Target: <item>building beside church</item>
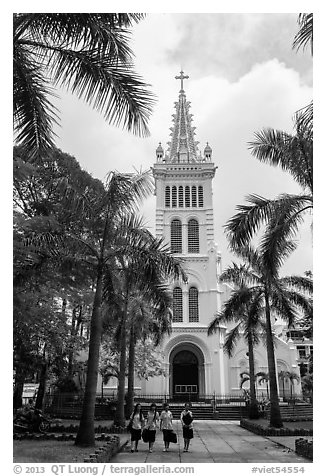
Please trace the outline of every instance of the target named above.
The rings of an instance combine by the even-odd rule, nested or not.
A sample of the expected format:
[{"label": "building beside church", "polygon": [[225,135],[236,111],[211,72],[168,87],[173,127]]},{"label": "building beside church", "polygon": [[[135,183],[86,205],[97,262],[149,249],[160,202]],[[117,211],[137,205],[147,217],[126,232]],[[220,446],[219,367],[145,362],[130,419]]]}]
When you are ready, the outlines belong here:
[{"label": "building beside church", "polygon": [[[175,77],[181,81],[181,87],[172,118],[171,139],[166,150],[159,144],[156,150],[156,160],[152,169],[155,182],[156,208],[156,235],[165,241],[176,256],[182,258],[188,279],[186,283],[170,282],[173,299],[173,329],[171,335],[165,338],[162,346],[164,375],[136,382],[136,392],[141,395],[165,395],[174,400],[199,400],[205,396],[235,394],[240,392],[240,374],[249,370],[246,343],[241,339],[231,359],[223,352],[223,346],[228,327],[221,325],[215,335],[207,336],[207,327],[230,294],[231,289],[218,282],[221,271],[221,255],[215,242],[214,215],[218,212],[213,210],[213,181],[218,179],[218,169],[213,159],[218,163],[218,157],[214,158],[212,148],[207,144],[202,153],[198,147],[199,143],[195,139],[195,129],[183,83],[188,77],[181,71],[180,75]],[[276,356],[278,372],[282,370],[300,374],[297,348],[292,339],[286,336],[284,324],[275,325],[276,339]],[[255,372],[268,372],[266,349],[261,343],[255,349]],[[266,382],[257,386],[258,396],[266,396],[268,391]],[[292,392],[301,394],[301,383],[294,381]],[[281,382],[288,394],[290,382]],[[107,386],[113,389],[112,382]]]}]

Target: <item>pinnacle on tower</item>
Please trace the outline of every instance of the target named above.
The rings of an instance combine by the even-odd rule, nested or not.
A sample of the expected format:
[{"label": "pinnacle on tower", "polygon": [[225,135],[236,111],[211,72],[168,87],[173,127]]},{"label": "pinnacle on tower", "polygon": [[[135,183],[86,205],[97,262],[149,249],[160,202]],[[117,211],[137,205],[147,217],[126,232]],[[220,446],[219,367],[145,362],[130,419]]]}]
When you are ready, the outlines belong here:
[{"label": "pinnacle on tower", "polygon": [[211,161],[212,150],[213,149],[209,146],[208,141],[204,150],[204,153],[205,161]]},{"label": "pinnacle on tower", "polygon": [[159,142],[159,145],[156,150],[156,155],[157,161],[161,162],[163,159],[164,151],[162,147],[161,142]]}]

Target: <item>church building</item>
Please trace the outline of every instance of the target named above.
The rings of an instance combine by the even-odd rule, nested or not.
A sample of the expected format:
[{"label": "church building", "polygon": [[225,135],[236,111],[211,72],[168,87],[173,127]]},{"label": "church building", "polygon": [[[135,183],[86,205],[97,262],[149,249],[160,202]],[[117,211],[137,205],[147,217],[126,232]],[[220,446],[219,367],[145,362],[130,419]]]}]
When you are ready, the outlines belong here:
[{"label": "church building", "polygon": [[[215,242],[214,216],[217,212],[213,209],[213,181],[217,180],[218,191],[218,169],[213,160],[213,151],[207,142],[203,152],[199,150],[189,102],[184,91],[184,80],[189,78],[182,72],[175,78],[181,81],[178,101],[174,104],[175,112],[172,116],[171,139],[165,152],[160,142],[156,150],[156,160],[152,169],[155,182],[156,208],[156,236],[164,240],[176,257],[182,258],[184,269],[187,275],[187,282],[169,282],[173,298],[173,318],[171,335],[165,337],[161,346],[164,374],[144,380],[136,379],[135,390],[137,395],[155,397],[163,396],[173,401],[197,401],[222,396],[243,394],[240,384],[241,372],[249,372],[247,345],[243,339],[239,341],[232,357],[228,357],[223,348],[226,334],[234,325],[221,325],[215,334],[207,336],[208,326],[230,295],[232,289],[218,280],[222,271],[221,255]],[[274,325],[277,372],[286,371],[300,375],[300,350],[296,341],[292,339],[284,323],[275,320]],[[255,372],[268,373],[266,349],[262,343],[255,347]],[[283,393],[301,394],[300,377],[297,381],[279,381],[280,397]],[[257,386],[257,397],[268,397],[268,379]],[[116,379],[111,379],[104,387],[105,394],[115,394],[117,387]],[[311,342],[307,342],[306,348],[312,349]],[[102,385],[100,377],[98,385],[98,393]]]},{"label": "church building", "polygon": [[[190,103],[187,99],[184,88],[184,80],[189,78],[182,72],[176,77],[181,83],[178,100],[174,105],[175,111],[172,117],[171,139],[165,152],[160,142],[156,152],[156,161],[152,169],[155,182],[156,206],[156,234],[158,238],[163,238],[175,255],[182,258],[188,279],[186,283],[180,282],[170,283],[173,299],[173,329],[171,335],[165,338],[162,346],[165,376],[154,377],[148,381],[141,381],[140,394],[164,394],[175,400],[189,399],[198,401],[205,396],[239,393],[240,372],[248,371],[248,359],[245,341],[240,342],[231,360],[222,350],[227,329],[223,324],[213,336],[207,336],[207,327],[230,294],[230,289],[218,282],[221,271],[221,255],[215,242],[213,198],[213,181],[218,170],[213,160],[213,151],[207,142],[202,154],[195,139],[195,129],[190,111]],[[278,371],[286,370],[299,373],[297,362],[297,352],[294,345],[279,338],[276,349]],[[266,350],[261,344],[255,350],[256,372],[268,372]],[[295,393],[300,392],[300,385],[295,383]],[[259,389],[264,393],[264,385]]]}]

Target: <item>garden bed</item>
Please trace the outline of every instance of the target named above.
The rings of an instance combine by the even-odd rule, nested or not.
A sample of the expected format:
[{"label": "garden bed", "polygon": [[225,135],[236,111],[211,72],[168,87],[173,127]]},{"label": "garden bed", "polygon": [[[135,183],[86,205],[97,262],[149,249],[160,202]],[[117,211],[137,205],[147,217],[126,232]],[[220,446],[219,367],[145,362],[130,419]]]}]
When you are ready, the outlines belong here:
[{"label": "garden bed", "polygon": [[264,419],[254,420],[245,419],[241,419],[240,426],[256,434],[263,436],[313,436],[313,421],[283,421],[283,428],[274,428],[269,426],[269,420]]}]

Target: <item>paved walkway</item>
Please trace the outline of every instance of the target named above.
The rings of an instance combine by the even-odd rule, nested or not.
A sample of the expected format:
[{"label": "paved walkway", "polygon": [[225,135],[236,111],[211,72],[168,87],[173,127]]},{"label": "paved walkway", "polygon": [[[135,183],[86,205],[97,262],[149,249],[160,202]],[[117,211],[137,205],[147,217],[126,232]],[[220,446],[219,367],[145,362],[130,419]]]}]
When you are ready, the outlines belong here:
[{"label": "paved walkway", "polygon": [[268,438],[257,435],[239,426],[239,422],[208,420],[195,421],[194,430],[194,437],[191,441],[188,454],[183,452],[183,444],[182,431],[180,422],[175,422],[174,427],[178,437],[178,444],[170,444],[170,449],[168,453],[163,452],[163,441],[161,432],[157,431],[153,453],[148,453],[148,443],[139,442],[139,453],[130,453],[130,440],[124,447],[110,462],[115,463],[277,463],[309,463],[310,461],[298,455],[288,447],[293,447],[295,438],[286,440],[287,447],[281,446],[285,441],[277,442],[276,437]]}]

